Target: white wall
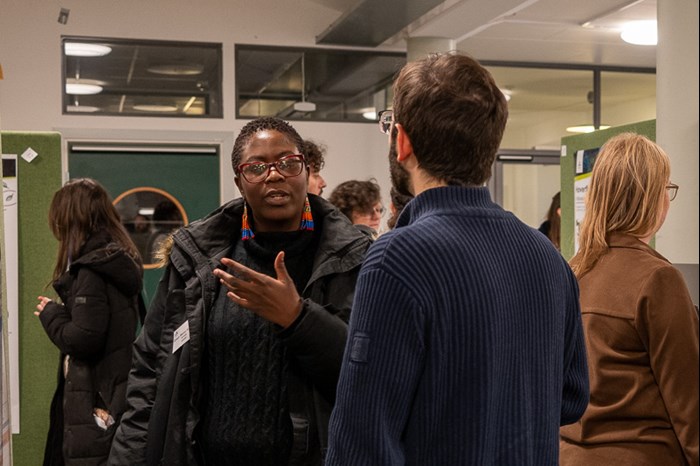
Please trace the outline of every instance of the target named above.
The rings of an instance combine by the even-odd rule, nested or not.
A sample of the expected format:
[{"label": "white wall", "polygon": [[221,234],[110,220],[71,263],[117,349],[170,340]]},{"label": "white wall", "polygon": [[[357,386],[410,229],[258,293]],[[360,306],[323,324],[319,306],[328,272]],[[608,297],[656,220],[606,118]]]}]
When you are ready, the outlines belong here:
[{"label": "white wall", "polygon": [[[234,137],[247,120],[235,120],[234,47],[236,43],[313,47],[318,24],[330,24],[340,13],[316,3],[302,0],[196,0],[62,0],[2,0],[0,19],[0,60],[5,78],[0,83],[0,110],[2,117],[2,130],[25,131],[61,131],[65,138],[177,142],[195,141],[222,143],[222,201],[238,196],[233,183],[230,156]],[[224,119],[195,119],[61,115],[61,61],[60,40],[62,35],[209,42],[223,43],[223,89]],[[378,131],[376,125],[356,123],[316,123],[292,122],[300,134],[326,144],[328,151],[324,175],[329,185],[327,192],[343,180],[376,177],[385,189],[384,201],[388,203],[387,138]],[[62,26],[57,20],[61,7],[71,10],[67,24]]]},{"label": "white wall", "polygon": [[[678,264],[694,264],[697,272],[698,256],[698,202],[699,198],[698,183],[699,114],[698,35],[699,16],[697,0],[658,0],[658,24],[659,42],[657,50],[657,142],[668,153],[671,160],[671,176],[673,181],[680,186],[678,197],[673,201],[664,226],[657,235],[656,245],[660,252],[672,262]],[[697,280],[694,284],[696,291],[698,286]]]}]

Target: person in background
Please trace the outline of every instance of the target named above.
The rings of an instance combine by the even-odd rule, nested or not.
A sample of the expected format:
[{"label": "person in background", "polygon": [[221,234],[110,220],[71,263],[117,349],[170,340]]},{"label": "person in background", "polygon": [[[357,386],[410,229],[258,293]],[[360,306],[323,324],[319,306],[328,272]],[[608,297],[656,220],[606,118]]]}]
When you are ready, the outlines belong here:
[{"label": "person in background", "polygon": [[334,189],[329,197],[329,201],[344,214],[357,226],[364,226],[370,229],[368,233],[375,238],[380,229],[382,216],[384,212],[384,208],[382,205],[380,187],[374,179],[366,181],[352,180],[346,181],[340,184]]},{"label": "person in background", "polygon": [[326,147],[319,145],[311,140],[308,139],[303,141],[301,151],[305,158],[309,168],[308,187],[308,193],[320,196],[322,195],[324,189],[327,185],[325,180],[320,173],[325,164],[324,156],[326,151]]},{"label": "person in background", "polygon": [[143,271],[139,254],[104,188],[95,180],[84,178],[70,181],[54,194],[48,214],[49,225],[59,243],[57,259],[53,274],[53,286],[61,302],[40,295],[35,312],[50,339],[60,351],[57,388],[50,407],[50,423],[43,465],[81,464],[86,466],[106,464],[113,436],[126,406],[126,385],[131,363],[132,345],[136,336],[138,317],[138,301],[142,286]]},{"label": "person in background", "polygon": [[544,222],[539,226],[538,230],[550,239],[557,249],[561,250],[560,242],[561,220],[561,209],[560,192],[557,192],[553,197]]},{"label": "person in background", "polygon": [[395,226],[399,216],[406,204],[412,200],[414,196],[409,193],[405,193],[399,192],[395,186],[392,186],[390,193],[391,200],[390,207],[391,216],[387,222],[387,227],[392,230]]},{"label": "person in background", "polygon": [[232,154],[235,182],[243,197],[227,203],[203,219],[177,230],[167,242],[166,268],[137,342],[128,391],[128,408],[114,441],[109,463],[116,465],[238,465],[253,466],[278,465],[321,466],[326,449],[328,420],[335,400],[335,391],[347,334],[347,326],[357,275],[371,240],[351,226],[347,218],[320,196],[307,195],[309,169],[300,150],[303,141],[291,124],[277,118],[258,118],[247,123],[236,138]]},{"label": "person in background", "polygon": [[151,237],[152,224],[150,219],[146,216],[142,214],[138,214],[133,217],[131,222],[126,224],[125,226],[130,235],[132,240],[136,246],[144,263],[148,263],[151,254],[148,248],[149,241]]},{"label": "person in background", "polygon": [[570,262],[579,281],[584,328],[588,351],[591,386],[591,397],[587,410],[579,422],[561,429],[561,464],[566,466],[589,465],[698,465],[698,449],[699,347],[698,316],[681,273],[648,244],[663,224],[678,187],[670,181],[670,162],[668,156],[658,145],[641,135],[626,133],[614,137],[606,142],[597,156],[586,197],[586,211],[580,228],[578,252]]},{"label": "person in background", "polygon": [[158,262],[158,253],[162,246],[163,241],[166,240],[175,229],[183,225],[183,217],[177,205],[171,200],[166,199],[156,203],[152,217],[152,227],[147,244],[148,257],[144,259],[147,264],[153,264]]},{"label": "person in background", "polygon": [[393,112],[382,112],[379,126],[390,138],[389,159],[393,186],[416,195],[402,211],[395,228],[381,235],[371,247],[360,273],[331,424],[327,465],[554,465],[558,462],[559,426],[577,421],[588,403],[587,371],[576,280],[565,260],[546,238],[492,202],[486,183],[504,132],[508,112],[505,99],[489,72],[471,57],[457,54],[431,54],[427,58],[405,64],[394,83]]}]

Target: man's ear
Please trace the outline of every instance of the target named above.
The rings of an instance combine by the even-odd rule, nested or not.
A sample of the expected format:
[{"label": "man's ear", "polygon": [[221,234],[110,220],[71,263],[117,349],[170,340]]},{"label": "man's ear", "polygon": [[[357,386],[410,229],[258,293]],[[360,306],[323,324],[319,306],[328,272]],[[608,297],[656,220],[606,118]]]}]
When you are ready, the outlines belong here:
[{"label": "man's ear", "polygon": [[396,143],[397,160],[401,162],[405,161],[409,156],[413,154],[412,143],[408,135],[403,128],[401,124],[397,123],[396,122],[395,126],[397,130]]}]

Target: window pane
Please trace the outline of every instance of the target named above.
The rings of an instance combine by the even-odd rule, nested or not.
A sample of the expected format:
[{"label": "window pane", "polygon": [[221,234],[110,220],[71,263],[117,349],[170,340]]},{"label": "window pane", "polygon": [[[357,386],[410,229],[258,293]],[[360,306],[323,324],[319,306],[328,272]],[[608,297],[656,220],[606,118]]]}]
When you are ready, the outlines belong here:
[{"label": "window pane", "polygon": [[255,118],[261,116],[276,116],[291,120],[376,122],[376,112],[389,107],[390,88],[394,75],[406,62],[405,53],[372,52],[326,49],[308,49],[238,45],[236,53],[237,116],[241,118]]},{"label": "window pane", "polygon": [[654,119],[656,118],[656,74],[647,73],[610,72],[601,72],[601,123],[616,126]]},{"label": "window pane", "polygon": [[592,99],[593,83],[593,72],[589,70],[548,69],[499,66],[487,66],[500,88],[510,93],[509,108],[509,116],[502,147],[511,148],[559,147],[561,137],[573,135],[565,128],[573,126],[593,123],[593,103]]},{"label": "window pane", "polygon": [[63,113],[68,114],[89,114],[123,116],[222,117],[221,86],[221,44],[131,40],[71,37],[63,37]]}]

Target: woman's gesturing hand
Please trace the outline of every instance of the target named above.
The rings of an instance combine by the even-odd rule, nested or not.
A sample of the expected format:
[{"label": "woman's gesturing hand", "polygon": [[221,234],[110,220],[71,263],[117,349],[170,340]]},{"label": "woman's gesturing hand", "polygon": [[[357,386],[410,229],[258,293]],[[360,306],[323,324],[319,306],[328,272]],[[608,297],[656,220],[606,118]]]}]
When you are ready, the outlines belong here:
[{"label": "woman's gesturing hand", "polygon": [[302,310],[302,303],[293,281],[286,269],[284,262],[284,252],[280,252],[275,259],[274,265],[277,277],[275,278],[256,272],[229,258],[225,258],[221,261],[233,274],[217,269],[213,273],[228,290],[227,296],[235,303],[257,314],[267,320],[285,328],[292,324]]}]

